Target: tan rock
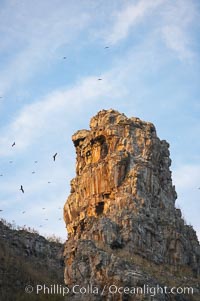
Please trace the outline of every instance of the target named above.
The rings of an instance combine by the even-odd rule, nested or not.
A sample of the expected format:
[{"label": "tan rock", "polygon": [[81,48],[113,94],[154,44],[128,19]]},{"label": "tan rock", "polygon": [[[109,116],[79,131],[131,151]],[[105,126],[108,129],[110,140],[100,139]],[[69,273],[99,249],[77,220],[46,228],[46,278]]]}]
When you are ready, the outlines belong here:
[{"label": "tan rock", "polygon": [[[123,114],[111,109],[101,111],[90,120],[90,131],[82,130],[75,133],[72,138],[76,151],[76,178],[71,181],[71,193],[64,207],[64,216],[69,237],[65,247],[65,281],[68,286],[77,282],[95,284],[101,287],[106,283],[116,283],[123,286],[136,284],[135,278],[131,276],[136,270],[136,265],[132,263],[137,256],[153,265],[157,265],[159,270],[166,265],[176,269],[187,267],[196,278],[200,272],[200,247],[194,229],[184,224],[180,210],[175,209],[176,192],[171,179],[169,151],[169,144],[164,140],[160,140],[157,136],[153,123],[142,121],[138,118],[128,118]],[[110,299],[109,294],[102,299],[83,297],[78,300],[126,300],[117,298]],[[143,281],[154,283],[153,279],[148,276],[150,280],[146,281],[145,271],[138,267],[142,273]],[[128,300],[140,300],[130,295]],[[161,296],[155,300],[168,300]]]}]

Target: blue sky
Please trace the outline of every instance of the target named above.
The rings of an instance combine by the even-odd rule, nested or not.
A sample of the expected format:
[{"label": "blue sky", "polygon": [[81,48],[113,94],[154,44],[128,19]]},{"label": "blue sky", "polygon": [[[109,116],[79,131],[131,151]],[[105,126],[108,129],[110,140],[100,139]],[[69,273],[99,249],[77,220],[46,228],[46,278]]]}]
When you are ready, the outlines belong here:
[{"label": "blue sky", "polygon": [[[177,206],[181,208],[186,221],[192,224],[200,237],[200,221],[199,217],[200,207],[200,153],[199,125],[200,109],[200,47],[199,43],[200,29],[200,2],[193,0],[84,0],[50,0],[20,0],[0,1],[0,132],[0,175],[0,201],[1,217],[10,221],[14,220],[20,226],[26,225],[35,228],[45,235],[56,234],[66,239],[66,231],[62,216],[62,209],[69,192],[69,182],[75,175],[75,151],[71,141],[71,135],[78,129],[88,128],[90,118],[102,109],[114,108],[130,117],[135,116],[154,123],[159,137],[169,142],[172,162],[171,171],[178,195]],[[21,183],[26,191],[23,195],[19,189]],[[57,152],[57,161],[53,162],[52,155]],[[16,145],[11,147],[15,140]]]}]

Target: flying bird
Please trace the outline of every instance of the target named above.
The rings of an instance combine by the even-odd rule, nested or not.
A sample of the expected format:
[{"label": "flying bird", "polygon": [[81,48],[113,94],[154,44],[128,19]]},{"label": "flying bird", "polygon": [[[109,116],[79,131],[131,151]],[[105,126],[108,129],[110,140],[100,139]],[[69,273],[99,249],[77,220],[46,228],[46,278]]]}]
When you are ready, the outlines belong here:
[{"label": "flying bird", "polygon": [[52,182],[48,181],[48,185],[49,184]]},{"label": "flying bird", "polygon": [[17,143],[13,142],[12,146],[13,148],[16,144]]},{"label": "flying bird", "polygon": [[53,156],[53,160],[55,161],[57,154],[56,152]]},{"label": "flying bird", "polygon": [[13,163],[12,159],[10,162],[9,160],[9,163]]},{"label": "flying bird", "polygon": [[66,59],[68,57],[64,56],[63,59]]},{"label": "flying bird", "polygon": [[43,207],[42,209],[44,210],[46,208]]},{"label": "flying bird", "polygon": [[48,219],[44,219],[47,221],[48,221]]},{"label": "flying bird", "polygon": [[0,209],[0,213],[1,212],[4,210]]},{"label": "flying bird", "polygon": [[98,78],[99,81],[103,80],[101,79],[103,78]]},{"label": "flying bird", "polygon": [[38,163],[38,161],[34,161],[34,163]]},{"label": "flying bird", "polygon": [[23,211],[22,214],[23,214],[27,211]]},{"label": "flying bird", "polygon": [[32,171],[32,174],[35,174],[35,171]]},{"label": "flying bird", "polygon": [[3,175],[4,174],[0,174],[1,178]]},{"label": "flying bird", "polygon": [[23,194],[24,192],[24,190],[22,184],[20,188],[20,189],[22,192]]},{"label": "flying bird", "polygon": [[105,47],[104,48],[104,49],[108,49],[110,47],[107,46]]}]

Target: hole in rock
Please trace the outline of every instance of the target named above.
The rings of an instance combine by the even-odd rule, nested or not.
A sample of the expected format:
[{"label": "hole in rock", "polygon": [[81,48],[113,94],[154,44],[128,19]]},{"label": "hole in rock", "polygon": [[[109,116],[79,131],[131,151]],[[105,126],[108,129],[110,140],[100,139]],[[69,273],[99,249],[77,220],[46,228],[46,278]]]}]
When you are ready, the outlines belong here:
[{"label": "hole in rock", "polygon": [[103,199],[109,199],[110,193],[104,193],[103,195]]},{"label": "hole in rock", "polygon": [[99,202],[96,206],[96,214],[99,215],[103,213],[104,207],[104,202]]}]

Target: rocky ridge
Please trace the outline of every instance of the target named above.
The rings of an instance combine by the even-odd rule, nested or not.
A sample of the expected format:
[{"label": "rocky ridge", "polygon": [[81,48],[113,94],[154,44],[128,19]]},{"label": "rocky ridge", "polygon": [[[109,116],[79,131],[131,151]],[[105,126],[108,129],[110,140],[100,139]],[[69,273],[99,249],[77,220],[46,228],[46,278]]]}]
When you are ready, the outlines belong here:
[{"label": "rocky ridge", "polygon": [[196,233],[193,228],[185,223],[180,209],[175,208],[175,202],[177,195],[171,179],[169,145],[165,140],[160,140],[157,136],[155,127],[152,123],[142,121],[138,118],[129,118],[113,109],[100,111],[90,122],[90,130],[81,130],[75,133],[72,138],[76,151],[76,176],[71,182],[71,191],[64,208],[64,216],[68,233],[68,240],[65,246],[65,284],[71,287],[77,283],[83,286],[91,285],[98,286],[101,291],[106,286],[107,290],[109,286],[114,284],[118,287],[144,287],[144,285],[154,286],[179,286],[185,284],[193,286],[195,291],[193,296],[161,294],[156,294],[153,299],[147,294],[113,294],[107,291],[100,296],[92,294],[72,295],[71,300],[164,300],[198,300],[199,296],[200,254],[200,248]]},{"label": "rocky ridge", "polygon": [[42,236],[36,233],[32,233],[24,229],[20,230],[13,229],[4,221],[0,221],[0,300],[4,301],[23,301],[28,300],[33,301],[38,300],[55,300],[53,301],[63,300],[60,295],[50,296],[42,294],[39,296],[34,293],[26,295],[25,290],[26,285],[34,286],[38,284],[43,284],[50,285],[54,283],[64,284],[63,279],[63,244],[49,241]]}]

